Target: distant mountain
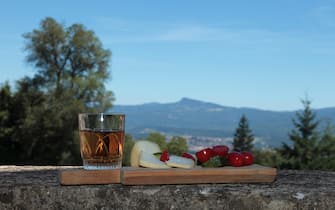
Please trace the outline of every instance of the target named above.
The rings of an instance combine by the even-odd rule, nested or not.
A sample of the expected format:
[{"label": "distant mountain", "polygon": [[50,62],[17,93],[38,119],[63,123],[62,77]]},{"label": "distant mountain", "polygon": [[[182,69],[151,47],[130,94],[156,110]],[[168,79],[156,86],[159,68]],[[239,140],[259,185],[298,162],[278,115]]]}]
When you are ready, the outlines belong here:
[{"label": "distant mountain", "polygon": [[[183,98],[179,101],[174,103],[150,103],[139,105],[116,105],[110,110],[113,112],[121,112],[126,114],[126,132],[131,134],[136,137],[142,137],[153,131],[158,131],[170,135],[184,135],[210,137],[232,137],[238,124],[240,118],[244,113],[249,120],[249,124],[255,136],[261,139],[265,144],[273,147],[280,146],[282,142],[288,142],[288,133],[293,127],[292,120],[295,116],[296,111],[270,111],[252,108],[238,108],[223,106],[216,104],[187,98]],[[333,108],[317,109],[316,111],[318,118],[322,123],[329,122],[335,124],[335,107]]]}]

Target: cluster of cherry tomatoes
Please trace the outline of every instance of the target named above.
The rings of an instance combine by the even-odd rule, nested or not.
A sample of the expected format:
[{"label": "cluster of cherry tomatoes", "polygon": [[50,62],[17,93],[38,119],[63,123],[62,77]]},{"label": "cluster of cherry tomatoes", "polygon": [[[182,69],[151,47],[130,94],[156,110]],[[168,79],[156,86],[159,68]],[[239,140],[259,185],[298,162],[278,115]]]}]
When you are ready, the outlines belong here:
[{"label": "cluster of cherry tomatoes", "polygon": [[228,147],[224,145],[218,145],[211,148],[207,148],[199,151],[195,154],[199,163],[203,164],[211,160],[211,158],[215,157],[219,157],[222,159],[227,161],[230,166],[238,167],[243,166],[252,165],[254,161],[254,158],[252,153],[247,151],[239,152],[234,151],[230,152]]}]

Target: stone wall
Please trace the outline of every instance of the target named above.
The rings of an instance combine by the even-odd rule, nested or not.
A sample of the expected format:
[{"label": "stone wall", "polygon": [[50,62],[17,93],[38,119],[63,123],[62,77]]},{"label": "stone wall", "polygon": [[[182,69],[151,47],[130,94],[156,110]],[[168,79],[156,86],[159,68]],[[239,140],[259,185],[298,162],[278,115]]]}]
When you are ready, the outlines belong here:
[{"label": "stone wall", "polygon": [[161,210],[166,209],[180,209],[184,210],[189,209],[255,209],[259,210],[264,209],[335,209],[335,172],[313,171],[305,171],[283,170],[278,172],[276,181],[270,184],[214,184],[180,185],[128,186],[124,186],[120,184],[104,185],[64,186],[59,186],[58,174],[58,170],[65,167],[29,166],[0,166],[0,209],[157,209]]}]

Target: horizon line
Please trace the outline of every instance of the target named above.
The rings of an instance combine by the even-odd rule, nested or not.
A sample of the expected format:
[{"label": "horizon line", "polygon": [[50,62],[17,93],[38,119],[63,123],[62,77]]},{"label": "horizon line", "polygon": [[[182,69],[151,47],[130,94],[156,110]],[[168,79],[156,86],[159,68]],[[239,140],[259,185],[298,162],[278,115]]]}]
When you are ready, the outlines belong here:
[{"label": "horizon line", "polygon": [[[213,104],[215,105],[222,106],[223,108],[227,108],[246,109],[252,109],[265,111],[280,112],[294,112],[298,111],[303,110],[303,107],[299,108],[287,109],[272,109],[259,107],[247,106],[239,106],[223,105],[219,103],[215,102],[208,101],[197,99],[192,98],[188,97],[183,97],[178,100],[174,101],[164,102],[155,101],[138,103],[128,104],[123,104],[113,103],[112,109],[115,106],[139,106],[153,104],[157,104],[161,105],[178,103],[184,100],[196,101],[196,102]],[[314,108],[312,105],[311,109],[314,110],[327,109],[331,108],[335,108],[335,106],[330,106],[320,107]]]}]

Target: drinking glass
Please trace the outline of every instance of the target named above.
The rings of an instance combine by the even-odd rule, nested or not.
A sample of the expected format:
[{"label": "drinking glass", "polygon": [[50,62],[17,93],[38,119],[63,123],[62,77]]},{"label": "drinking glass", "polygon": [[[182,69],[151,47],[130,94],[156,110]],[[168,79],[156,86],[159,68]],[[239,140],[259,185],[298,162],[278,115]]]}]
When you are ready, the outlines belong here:
[{"label": "drinking glass", "polygon": [[80,149],[84,169],[94,170],[105,169],[121,168],[122,164],[122,159],[124,139],[125,118],[125,114],[109,113],[82,113],[78,115],[79,121]]}]

